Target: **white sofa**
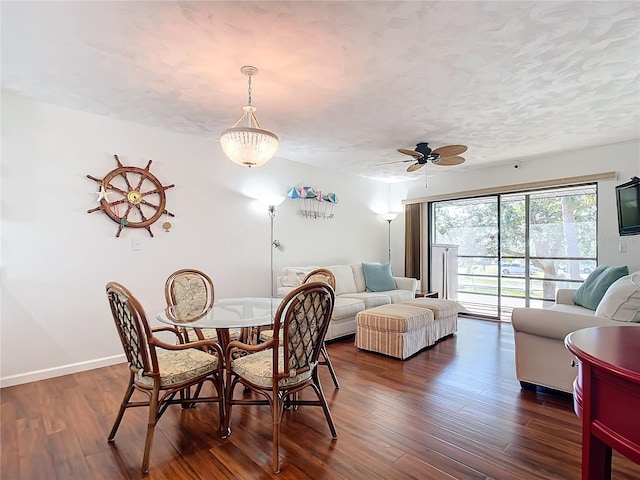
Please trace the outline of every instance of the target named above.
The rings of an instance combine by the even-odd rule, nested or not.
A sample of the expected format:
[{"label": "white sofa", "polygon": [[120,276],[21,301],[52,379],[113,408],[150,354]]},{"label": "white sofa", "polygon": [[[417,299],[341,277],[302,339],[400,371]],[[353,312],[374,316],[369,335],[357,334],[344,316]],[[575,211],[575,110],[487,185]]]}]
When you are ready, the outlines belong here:
[{"label": "white sofa", "polygon": [[[556,294],[556,304],[549,309],[527,308],[515,308],[512,313],[512,324],[514,331],[516,376],[523,389],[534,389],[537,385],[572,394],[574,380],[577,374],[573,355],[565,348],[564,339],[569,333],[584,328],[613,325],[619,326],[640,327],[640,308],[640,295],[639,290],[629,293],[624,307],[627,311],[622,311],[620,306],[615,304],[613,292],[608,291],[595,311],[576,305],[573,300],[574,289],[559,289]],[[634,278],[635,285],[640,286],[640,271],[624,278]],[[622,279],[609,289],[623,281]]]},{"label": "white sofa", "polygon": [[288,267],[283,268],[282,275],[277,277],[277,293],[279,297],[283,296],[301,283],[308,272],[317,268],[327,268],[333,273],[336,279],[336,285],[335,289],[336,297],[333,315],[326,336],[327,341],[356,333],[356,314],[361,311],[370,308],[391,303],[397,303],[414,299],[418,284],[417,279],[405,277],[393,277],[397,289],[381,292],[367,292],[364,272],[361,264],[351,264],[349,265],[337,265],[325,267],[316,266]]}]

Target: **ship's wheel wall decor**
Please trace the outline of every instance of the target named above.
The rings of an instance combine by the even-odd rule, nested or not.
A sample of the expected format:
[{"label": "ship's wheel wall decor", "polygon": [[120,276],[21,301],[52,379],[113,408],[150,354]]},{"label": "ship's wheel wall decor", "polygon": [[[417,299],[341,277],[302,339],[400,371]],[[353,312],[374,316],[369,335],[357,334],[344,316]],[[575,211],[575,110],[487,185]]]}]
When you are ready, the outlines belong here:
[{"label": "ship's wheel wall decor", "polygon": [[114,155],[118,167],[110,172],[102,179],[87,174],[88,179],[94,180],[99,186],[97,194],[98,207],[88,210],[87,213],[102,211],[119,226],[115,237],[119,237],[124,228],[145,228],[153,238],[151,226],[164,215],[174,217],[174,214],[165,209],[166,205],[166,190],[175,186],[174,184],[165,186],[149,171],[152,161],[150,160],[144,169],[132,166],[123,166],[117,155]]}]

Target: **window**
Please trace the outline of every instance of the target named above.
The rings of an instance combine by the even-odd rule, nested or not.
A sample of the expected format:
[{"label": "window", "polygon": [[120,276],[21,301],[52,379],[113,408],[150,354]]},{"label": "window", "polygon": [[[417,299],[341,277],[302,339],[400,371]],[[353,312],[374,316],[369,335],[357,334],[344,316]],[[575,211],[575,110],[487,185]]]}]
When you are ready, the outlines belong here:
[{"label": "window", "polygon": [[484,316],[509,319],[512,308],[519,306],[547,306],[554,303],[556,289],[577,287],[596,266],[597,238],[597,196],[596,185],[585,185],[574,187],[556,187],[551,189],[492,195],[465,199],[431,202],[430,246],[444,244],[458,246],[457,271],[457,299],[471,312]]}]

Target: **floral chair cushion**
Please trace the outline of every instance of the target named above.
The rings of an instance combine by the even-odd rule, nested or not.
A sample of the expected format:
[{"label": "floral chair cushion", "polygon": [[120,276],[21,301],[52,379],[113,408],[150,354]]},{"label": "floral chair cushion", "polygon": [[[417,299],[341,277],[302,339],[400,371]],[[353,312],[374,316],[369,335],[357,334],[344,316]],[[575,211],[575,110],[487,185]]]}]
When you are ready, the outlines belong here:
[{"label": "floral chair cushion", "polygon": [[[266,387],[272,386],[273,374],[273,351],[268,349],[233,360],[231,364],[231,370],[238,375],[256,385]],[[284,378],[279,381],[279,386],[290,386],[305,381],[311,377],[313,368],[300,374]],[[280,346],[278,363],[281,367],[284,363],[283,348]]]},{"label": "floral chair cushion", "polygon": [[[179,384],[196,378],[207,373],[214,371],[218,365],[218,357],[198,349],[190,348],[182,350],[169,350],[158,352],[157,356],[158,360],[160,375],[160,382],[161,386],[167,386]],[[153,387],[153,380],[151,377],[143,376],[140,371],[135,378],[136,383],[149,388]]]}]

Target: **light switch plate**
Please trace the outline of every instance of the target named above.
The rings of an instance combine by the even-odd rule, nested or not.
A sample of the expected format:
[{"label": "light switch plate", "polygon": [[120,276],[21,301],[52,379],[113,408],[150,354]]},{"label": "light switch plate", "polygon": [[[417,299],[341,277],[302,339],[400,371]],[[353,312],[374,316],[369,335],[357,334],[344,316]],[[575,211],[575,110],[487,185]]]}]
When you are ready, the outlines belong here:
[{"label": "light switch plate", "polygon": [[132,250],[135,251],[141,251],[143,248],[143,240],[140,238],[133,238],[132,241]]}]

